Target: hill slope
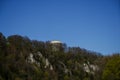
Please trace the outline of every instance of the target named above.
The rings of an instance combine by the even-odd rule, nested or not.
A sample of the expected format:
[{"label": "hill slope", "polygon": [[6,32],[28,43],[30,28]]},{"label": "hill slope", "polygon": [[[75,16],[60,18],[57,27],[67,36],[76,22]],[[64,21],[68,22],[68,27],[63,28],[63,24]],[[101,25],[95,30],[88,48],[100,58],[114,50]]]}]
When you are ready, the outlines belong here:
[{"label": "hill slope", "polygon": [[57,44],[54,45],[49,42],[51,41],[43,42],[44,41],[31,40],[27,37],[23,37],[19,35],[13,35],[6,38],[5,37],[1,32],[0,34],[0,80],[102,80],[103,73],[103,71],[105,75],[104,69],[105,65],[110,58],[111,60],[111,56],[104,56],[98,53],[90,51],[85,50],[87,49],[82,49],[79,47],[67,47],[67,45],[63,43]]}]

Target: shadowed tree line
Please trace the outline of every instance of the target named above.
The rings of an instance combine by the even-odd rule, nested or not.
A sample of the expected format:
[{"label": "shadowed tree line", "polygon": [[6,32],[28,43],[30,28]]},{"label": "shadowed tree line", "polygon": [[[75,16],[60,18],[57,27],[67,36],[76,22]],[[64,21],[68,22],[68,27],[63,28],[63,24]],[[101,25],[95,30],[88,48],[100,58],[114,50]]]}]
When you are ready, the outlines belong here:
[{"label": "shadowed tree line", "polygon": [[79,47],[69,47],[64,43],[59,44],[59,46],[57,46],[58,50],[55,50],[53,49],[54,45],[49,42],[51,41],[42,42],[44,41],[31,40],[27,37],[25,37],[18,35],[13,35],[6,37],[1,33],[0,34],[0,80],[120,80],[120,57],[119,53],[116,53],[112,55],[106,56],[103,55],[99,53],[90,51],[87,50]]}]

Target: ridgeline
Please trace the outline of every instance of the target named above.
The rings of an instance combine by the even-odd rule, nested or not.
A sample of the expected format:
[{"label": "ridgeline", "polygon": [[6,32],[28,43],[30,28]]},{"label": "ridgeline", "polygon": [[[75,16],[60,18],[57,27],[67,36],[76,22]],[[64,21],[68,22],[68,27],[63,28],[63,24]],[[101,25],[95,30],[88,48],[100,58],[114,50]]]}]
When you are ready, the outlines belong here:
[{"label": "ridgeline", "polygon": [[0,34],[0,80],[120,80],[120,57],[119,53],[115,53],[114,55],[106,56],[103,55],[99,53],[90,51],[87,50],[79,47],[68,47],[66,44],[59,41],[48,41],[44,42],[44,41],[31,40],[27,37],[25,37],[18,35],[13,35],[6,37],[1,33]]}]

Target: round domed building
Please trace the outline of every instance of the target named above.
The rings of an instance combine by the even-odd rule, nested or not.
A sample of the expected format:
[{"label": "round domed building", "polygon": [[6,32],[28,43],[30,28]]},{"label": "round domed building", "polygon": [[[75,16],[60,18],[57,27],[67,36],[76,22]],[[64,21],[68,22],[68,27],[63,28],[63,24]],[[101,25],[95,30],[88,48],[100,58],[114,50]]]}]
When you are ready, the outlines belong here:
[{"label": "round domed building", "polygon": [[54,40],[50,42],[52,45],[53,52],[54,51],[60,51],[62,47],[62,42],[57,40]]}]

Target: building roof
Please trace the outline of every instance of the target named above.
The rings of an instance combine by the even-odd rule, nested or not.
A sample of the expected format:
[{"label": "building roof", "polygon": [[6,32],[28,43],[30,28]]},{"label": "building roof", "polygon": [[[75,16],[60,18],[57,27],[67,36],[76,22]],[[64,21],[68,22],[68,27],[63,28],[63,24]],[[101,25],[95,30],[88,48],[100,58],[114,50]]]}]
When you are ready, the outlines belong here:
[{"label": "building roof", "polygon": [[55,41],[51,41],[50,43],[54,44],[58,43],[56,44],[61,43],[63,42],[55,40],[53,40]]}]

